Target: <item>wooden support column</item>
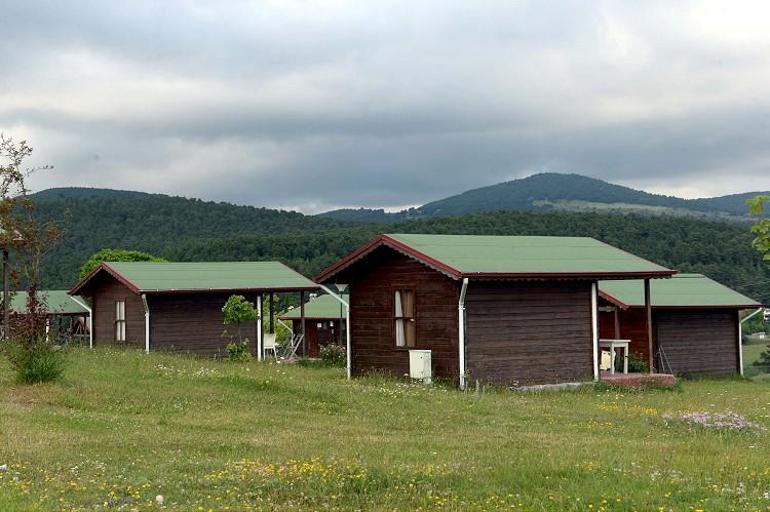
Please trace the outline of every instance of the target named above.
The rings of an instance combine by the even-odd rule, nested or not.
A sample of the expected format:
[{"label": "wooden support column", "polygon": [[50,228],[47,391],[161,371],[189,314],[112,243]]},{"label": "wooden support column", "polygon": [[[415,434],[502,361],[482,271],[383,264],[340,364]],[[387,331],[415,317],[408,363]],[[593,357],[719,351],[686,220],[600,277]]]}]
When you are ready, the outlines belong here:
[{"label": "wooden support column", "polygon": [[263,329],[262,306],[262,295],[261,293],[257,295],[256,307],[257,307],[258,316],[256,324],[257,352],[257,357],[258,361],[262,361],[264,356],[263,341]]},{"label": "wooden support column", "polygon": [[617,306],[613,308],[614,316],[614,333],[615,339],[620,339],[621,335],[619,315],[619,309]]},{"label": "wooden support column", "polygon": [[306,330],[305,307],[305,295],[304,291],[300,291],[300,314],[301,322],[302,344],[302,351],[303,357],[307,357],[307,347]]},{"label": "wooden support column", "polygon": [[644,290],[645,312],[645,320],[647,335],[648,348],[649,352],[648,361],[650,373],[654,373],[654,350],[653,343],[652,320],[651,298],[650,285],[650,278],[644,280]]},{"label": "wooden support column", "polygon": [[270,291],[269,298],[269,330],[270,334],[275,333],[274,322],[274,309],[275,293]]}]

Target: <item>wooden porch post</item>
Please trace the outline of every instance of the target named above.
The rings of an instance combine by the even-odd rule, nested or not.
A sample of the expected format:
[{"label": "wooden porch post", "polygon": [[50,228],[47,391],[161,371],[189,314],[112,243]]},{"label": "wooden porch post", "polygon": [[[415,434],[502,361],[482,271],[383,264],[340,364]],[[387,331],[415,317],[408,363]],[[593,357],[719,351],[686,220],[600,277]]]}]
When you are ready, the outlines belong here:
[{"label": "wooden porch post", "polygon": [[644,279],[644,290],[645,312],[645,320],[647,333],[648,349],[649,353],[648,358],[649,369],[650,373],[654,373],[654,350],[653,343],[652,320],[651,300],[650,283],[650,279]]},{"label": "wooden porch post", "polygon": [[305,307],[305,295],[304,291],[300,291],[300,312],[301,322],[302,344],[302,349],[303,357],[307,357],[307,349],[306,330]]},{"label": "wooden porch post", "polygon": [[258,316],[256,324],[257,350],[257,357],[258,361],[262,361],[264,353],[263,346],[263,329],[262,306],[262,293],[257,294],[257,300],[256,305],[258,313]]},{"label": "wooden porch post", "polygon": [[620,339],[621,335],[620,331],[619,310],[619,309],[616,305],[614,308],[614,325],[615,339]]},{"label": "wooden porch post", "polygon": [[275,332],[274,323],[274,307],[275,293],[270,291],[269,298],[269,331],[271,334]]}]

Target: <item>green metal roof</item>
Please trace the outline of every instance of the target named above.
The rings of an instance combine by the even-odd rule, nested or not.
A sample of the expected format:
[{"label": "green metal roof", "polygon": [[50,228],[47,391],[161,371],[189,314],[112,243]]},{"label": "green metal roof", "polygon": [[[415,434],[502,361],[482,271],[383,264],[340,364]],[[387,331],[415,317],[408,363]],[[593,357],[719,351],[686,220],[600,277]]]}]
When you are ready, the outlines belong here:
[{"label": "green metal roof", "polygon": [[513,236],[398,234],[384,235],[386,244],[388,237],[466,275],[479,274],[634,274],[672,274],[671,270],[594,239],[585,237]]},{"label": "green metal roof", "polygon": [[[761,306],[758,302],[735,291],[701,274],[678,274],[669,279],[651,281],[650,291],[652,307],[715,307],[719,306],[752,308]],[[600,281],[599,288],[601,293],[623,306],[635,307],[644,306],[644,286],[642,280],[634,280],[616,281]]]},{"label": "green metal roof", "polygon": [[[318,285],[281,263],[272,261],[262,262],[113,262],[105,263],[105,269],[116,273],[138,292],[211,291],[248,290],[260,291],[303,290],[317,289]],[[85,283],[81,282],[73,291],[76,291]]]},{"label": "green metal roof", "polygon": [[[87,314],[88,312],[84,307],[80,305],[68,294],[66,290],[42,290],[38,292],[38,299],[45,301],[47,311],[51,313],[68,314]],[[27,307],[27,292],[23,291],[19,291],[11,293],[11,310],[18,313],[23,313]],[[83,302],[86,301],[80,297],[77,298]],[[0,297],[2,297],[2,292],[0,292]]]},{"label": "green metal roof", "polygon": [[[330,295],[323,295],[309,301],[305,305],[305,318],[310,319],[333,319],[346,318],[346,312],[343,306],[342,309],[340,302]],[[283,319],[300,319],[301,308],[296,307],[279,316]]]}]

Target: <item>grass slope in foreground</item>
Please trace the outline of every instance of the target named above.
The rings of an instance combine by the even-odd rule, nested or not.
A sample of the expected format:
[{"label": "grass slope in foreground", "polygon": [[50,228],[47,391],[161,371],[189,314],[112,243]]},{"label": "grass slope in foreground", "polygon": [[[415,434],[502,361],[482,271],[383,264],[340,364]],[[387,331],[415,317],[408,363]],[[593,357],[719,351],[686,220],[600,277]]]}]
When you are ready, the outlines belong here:
[{"label": "grass slope in foreground", "polygon": [[[688,411],[737,412],[766,427],[770,426],[770,384],[745,381],[701,381],[684,383],[679,391],[620,392],[609,390],[531,394],[487,392],[479,398],[443,387],[431,388],[372,378],[345,382],[341,370],[252,363],[241,365],[165,355],[103,349],[75,351],[63,383],[22,388],[11,383],[8,368],[0,367],[0,464],[9,464],[8,470],[0,473],[0,510],[211,510],[345,510],[354,509],[377,510],[764,510],[770,505],[770,460],[765,449],[770,443],[769,431],[722,432],[665,425],[661,414]],[[155,502],[156,494],[165,497],[162,507]]]}]

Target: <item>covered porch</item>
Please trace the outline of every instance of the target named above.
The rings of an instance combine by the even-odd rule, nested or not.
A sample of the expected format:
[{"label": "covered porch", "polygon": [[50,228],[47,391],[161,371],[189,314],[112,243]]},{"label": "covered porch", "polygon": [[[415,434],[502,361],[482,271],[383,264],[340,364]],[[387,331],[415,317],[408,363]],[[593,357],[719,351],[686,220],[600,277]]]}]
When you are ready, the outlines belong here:
[{"label": "covered porch", "polygon": [[[599,371],[597,380],[616,383],[637,382],[640,375],[652,375],[657,373],[655,363],[654,331],[652,316],[651,278],[638,280],[603,281],[599,283],[597,300],[595,305],[596,329],[595,349],[596,361]],[[635,323],[623,322],[621,318],[629,307],[610,295],[605,290],[608,282],[612,286],[625,286],[629,283],[638,283],[641,294],[641,307],[635,310]],[[633,332],[621,327],[633,325]]]},{"label": "covered porch", "polygon": [[[47,338],[54,340],[58,343],[91,345],[91,309],[82,297],[68,295],[67,290],[41,290],[36,293],[40,309],[45,311],[46,321],[46,334]],[[26,315],[28,299],[26,291],[11,292],[9,324],[13,326],[14,318]]]}]

